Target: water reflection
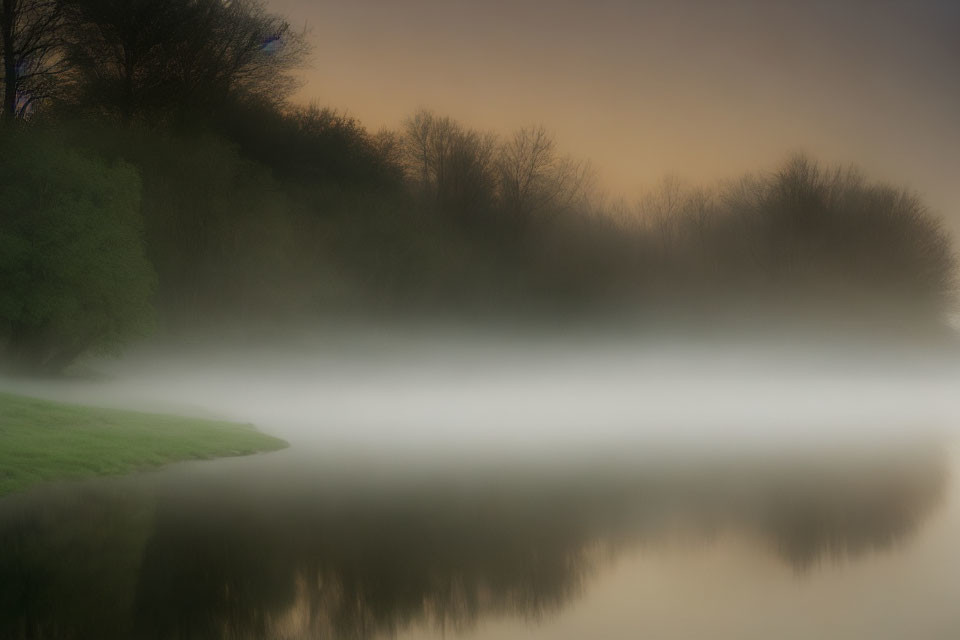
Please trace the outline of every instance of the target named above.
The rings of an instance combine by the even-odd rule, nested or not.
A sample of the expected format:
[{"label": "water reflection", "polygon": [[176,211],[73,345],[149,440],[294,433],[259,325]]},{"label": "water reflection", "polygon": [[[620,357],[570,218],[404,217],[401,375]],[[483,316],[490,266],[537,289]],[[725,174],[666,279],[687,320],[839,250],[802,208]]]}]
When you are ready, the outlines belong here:
[{"label": "water reflection", "polygon": [[614,464],[609,461],[455,473],[353,475],[280,455],[221,465],[214,473],[191,473],[191,465],[133,478],[50,489],[0,500],[0,638],[363,638],[390,635],[419,624],[456,633],[489,616],[544,617],[575,601],[623,550],[669,543],[707,544],[722,531],[756,541],[757,553],[774,553],[795,569],[799,581],[824,561],[856,561],[866,552],[892,550],[920,527],[944,496],[948,464],[941,447],[928,443],[888,450],[732,457],[681,462],[665,460]]}]

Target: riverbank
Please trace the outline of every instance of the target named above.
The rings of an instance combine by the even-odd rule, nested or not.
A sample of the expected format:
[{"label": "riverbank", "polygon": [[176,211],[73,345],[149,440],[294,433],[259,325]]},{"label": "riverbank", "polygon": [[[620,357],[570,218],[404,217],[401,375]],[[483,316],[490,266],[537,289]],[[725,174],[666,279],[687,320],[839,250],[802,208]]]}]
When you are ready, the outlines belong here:
[{"label": "riverbank", "polygon": [[154,468],[173,462],[253,454],[286,448],[287,442],[257,431],[252,425],[64,404],[20,396],[0,393],[0,496],[50,481],[123,474]]}]

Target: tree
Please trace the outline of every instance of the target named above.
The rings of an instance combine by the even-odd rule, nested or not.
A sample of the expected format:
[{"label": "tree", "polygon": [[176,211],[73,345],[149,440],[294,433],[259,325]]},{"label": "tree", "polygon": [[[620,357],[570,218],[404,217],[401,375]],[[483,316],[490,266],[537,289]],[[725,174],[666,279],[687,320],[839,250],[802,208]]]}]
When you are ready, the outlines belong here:
[{"label": "tree", "polygon": [[676,249],[681,222],[681,218],[688,214],[688,193],[682,181],[676,175],[669,175],[664,177],[656,188],[642,196],[637,206],[640,221],[646,226],[657,236],[662,253],[670,253]]},{"label": "tree", "polygon": [[229,94],[236,92],[266,100],[281,101],[298,86],[290,72],[302,65],[309,51],[303,32],[296,32],[284,17],[268,12],[264,0],[194,0],[194,11],[198,16],[190,22],[183,50],[176,57],[182,71],[179,79],[192,95],[199,96],[205,95],[217,100]]},{"label": "tree", "polygon": [[213,128],[228,139],[238,144],[244,155],[268,166],[278,178],[286,182],[293,181],[314,186],[335,184],[341,188],[358,188],[369,192],[398,191],[402,184],[402,163],[397,153],[398,141],[387,132],[372,135],[353,117],[335,110],[318,106],[281,108],[266,101],[248,97],[244,99],[231,100],[220,109]]},{"label": "tree", "polygon": [[405,122],[403,146],[409,176],[414,180],[423,196],[440,209],[462,217],[472,217],[489,208],[495,195],[494,157],[497,139],[491,134],[466,128],[448,117],[440,117],[427,110],[421,110]]},{"label": "tree", "polygon": [[138,175],[128,164],[107,165],[64,147],[49,135],[33,132],[13,132],[4,139],[5,152],[0,160],[0,252],[0,329],[6,342],[8,356],[22,366],[41,371],[58,372],[90,349],[112,350],[149,328],[152,316],[153,271],[144,254],[139,206],[140,186]]},{"label": "tree", "polygon": [[870,182],[854,167],[825,168],[809,158],[799,155],[791,158],[777,171],[763,179],[751,190],[744,208],[760,235],[758,239],[766,245],[766,251],[756,252],[758,267],[775,277],[826,277],[852,284],[863,291],[906,301],[915,306],[930,304],[941,310],[946,309],[953,294],[955,262],[949,237],[914,192],[880,183]]},{"label": "tree", "polygon": [[3,119],[9,121],[26,116],[43,101],[53,96],[60,84],[60,77],[66,67],[62,46],[62,13],[58,0],[2,0],[0,7],[0,39],[2,43],[3,65]]},{"label": "tree", "polygon": [[181,39],[189,7],[189,0],[167,0],[160,2],[149,0],[63,0],[68,34],[67,51],[69,62],[77,77],[77,99],[83,102],[116,110],[125,121],[161,102],[169,95],[169,62],[177,42]]},{"label": "tree", "polygon": [[227,96],[239,93],[280,102],[297,86],[289,72],[301,64],[309,50],[302,33],[295,32],[284,18],[268,12],[260,0],[63,0],[69,34],[67,50],[70,63],[78,76],[78,101],[118,113],[125,122],[140,116],[159,118],[175,112],[209,109],[219,106]]},{"label": "tree", "polygon": [[500,148],[497,157],[497,165],[501,198],[507,211],[523,222],[529,222],[535,215],[543,213],[562,213],[585,201],[593,178],[589,164],[576,161],[567,156],[561,156],[557,151],[554,137],[541,126],[521,128]]},{"label": "tree", "polygon": [[956,303],[956,262],[949,236],[913,191],[867,180],[860,171],[852,167],[824,167],[806,156],[796,155],[768,175],[748,176],[721,189],[702,250],[710,255],[708,273],[727,281],[715,283],[727,292],[737,288],[763,294],[769,304],[788,305],[796,318],[814,315],[905,328],[941,323]]}]

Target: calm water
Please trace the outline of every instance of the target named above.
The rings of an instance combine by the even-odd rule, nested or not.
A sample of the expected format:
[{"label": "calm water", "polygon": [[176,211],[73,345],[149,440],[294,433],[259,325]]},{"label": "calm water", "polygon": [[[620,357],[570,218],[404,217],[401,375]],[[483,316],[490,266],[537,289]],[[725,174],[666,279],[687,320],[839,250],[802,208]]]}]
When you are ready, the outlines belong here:
[{"label": "calm water", "polygon": [[935,441],[900,441],[889,447],[808,449],[802,453],[734,456],[619,455],[416,468],[408,462],[298,449],[248,458],[184,464],[132,477],[49,487],[0,500],[0,638],[588,638],[960,638],[960,568],[955,549],[960,530],[960,507],[955,479],[956,450]]}]

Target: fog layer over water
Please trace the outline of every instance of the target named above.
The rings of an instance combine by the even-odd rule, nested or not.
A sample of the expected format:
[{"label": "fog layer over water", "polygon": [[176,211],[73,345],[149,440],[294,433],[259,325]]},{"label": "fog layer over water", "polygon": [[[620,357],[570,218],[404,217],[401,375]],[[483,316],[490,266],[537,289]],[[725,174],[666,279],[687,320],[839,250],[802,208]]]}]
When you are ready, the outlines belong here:
[{"label": "fog layer over water", "polygon": [[952,429],[958,409],[953,392],[960,377],[960,360],[949,353],[920,353],[880,348],[858,350],[763,343],[646,342],[563,334],[495,336],[447,331],[338,331],[323,336],[271,347],[232,344],[218,348],[147,347],[119,361],[92,362],[88,368],[97,375],[58,381],[3,381],[6,389],[85,403],[223,417],[251,423],[300,447],[346,447],[388,454],[467,455],[601,451],[629,442],[645,447],[680,447],[685,452],[851,441],[860,444],[882,437]]}]

